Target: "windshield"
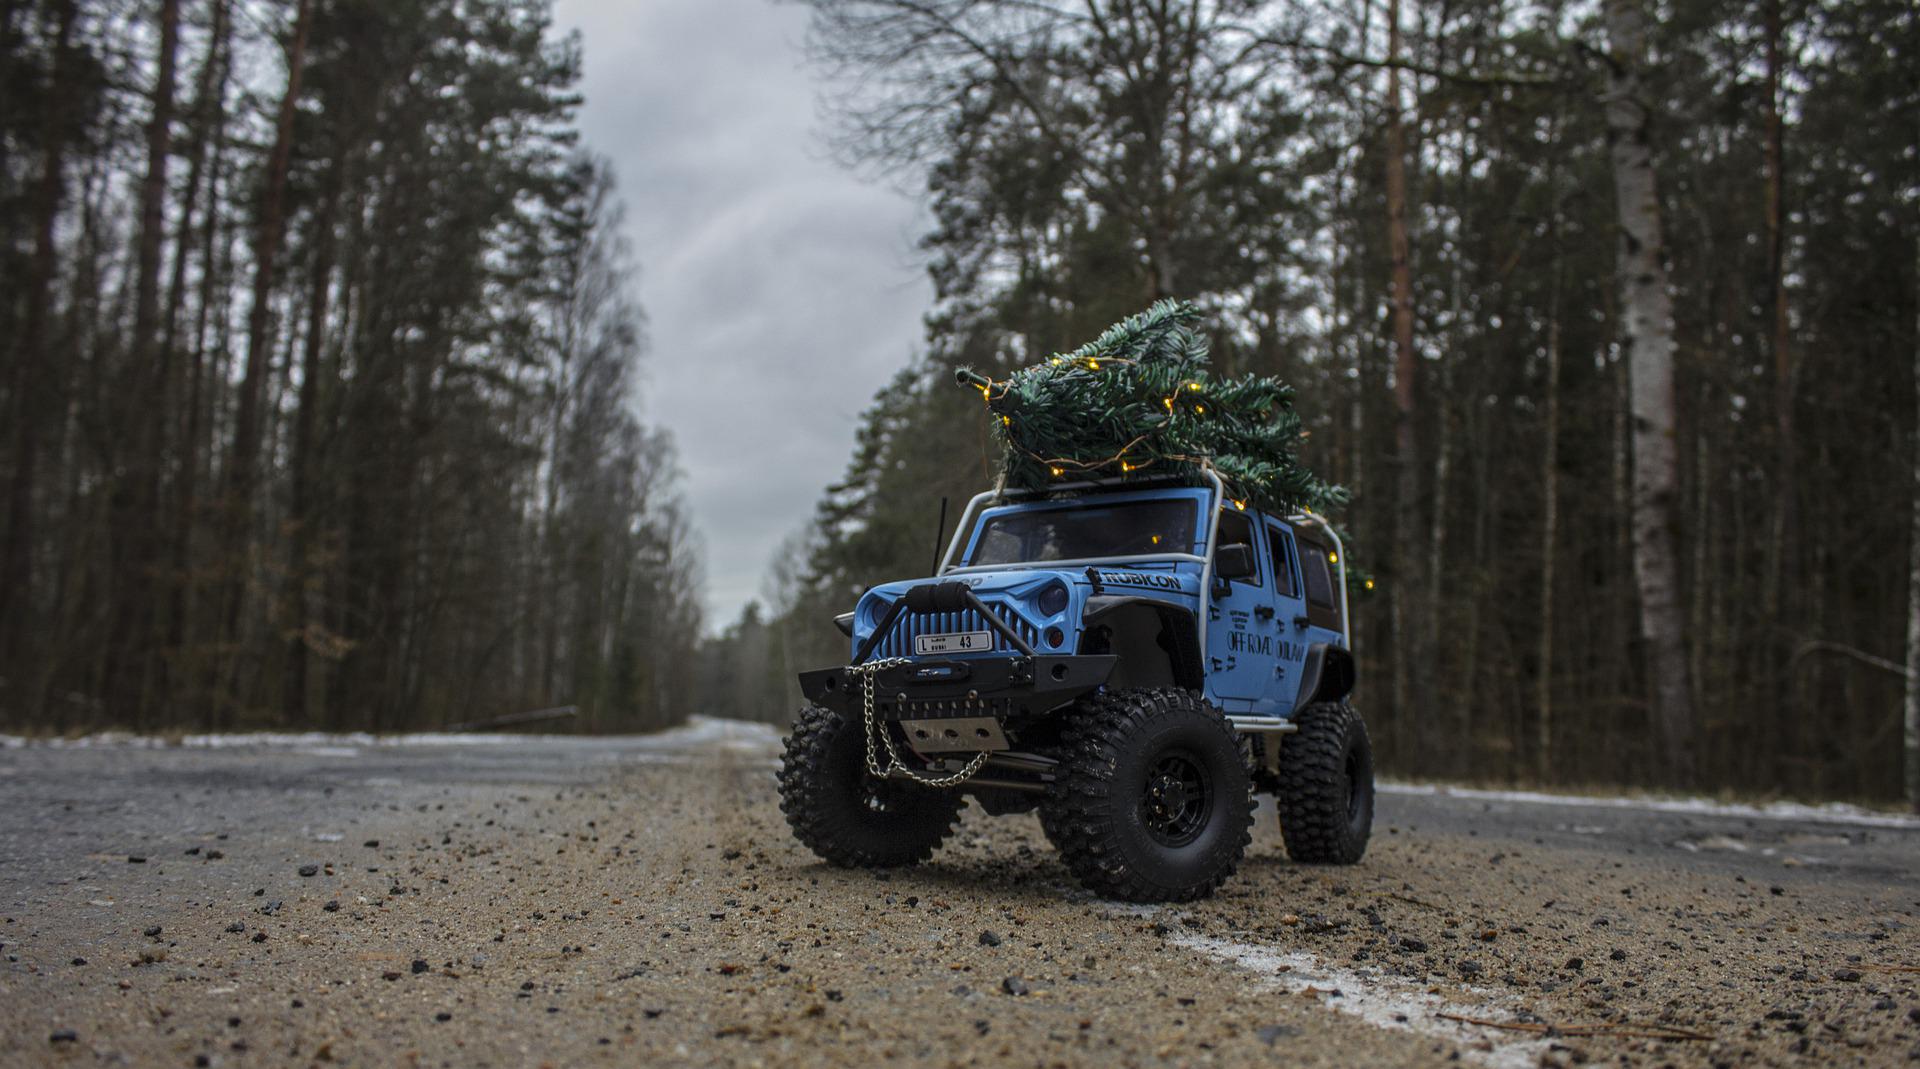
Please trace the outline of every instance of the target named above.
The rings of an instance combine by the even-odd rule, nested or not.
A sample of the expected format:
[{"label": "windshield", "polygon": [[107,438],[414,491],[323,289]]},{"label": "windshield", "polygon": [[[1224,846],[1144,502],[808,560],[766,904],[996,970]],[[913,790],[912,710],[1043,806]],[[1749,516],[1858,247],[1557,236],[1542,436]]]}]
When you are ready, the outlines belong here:
[{"label": "windshield", "polygon": [[998,515],[986,520],[970,563],[975,566],[1141,555],[1193,552],[1196,505],[1193,500],[1151,500],[1098,505],[1079,504]]}]

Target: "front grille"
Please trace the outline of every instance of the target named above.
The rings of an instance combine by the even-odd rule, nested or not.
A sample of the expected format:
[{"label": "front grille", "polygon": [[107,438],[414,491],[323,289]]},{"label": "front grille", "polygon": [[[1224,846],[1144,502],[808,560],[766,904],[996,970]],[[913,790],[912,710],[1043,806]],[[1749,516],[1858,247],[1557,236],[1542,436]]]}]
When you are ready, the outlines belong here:
[{"label": "front grille", "polygon": [[[993,652],[1017,652],[1016,648],[990,626],[977,610],[968,609],[955,612],[937,613],[903,613],[875,648],[872,657],[883,658],[914,656],[914,639],[920,635],[992,630],[994,637]],[[1037,648],[1039,643],[1038,631],[1009,606],[1002,604],[989,604],[990,608],[1031,646]]]}]

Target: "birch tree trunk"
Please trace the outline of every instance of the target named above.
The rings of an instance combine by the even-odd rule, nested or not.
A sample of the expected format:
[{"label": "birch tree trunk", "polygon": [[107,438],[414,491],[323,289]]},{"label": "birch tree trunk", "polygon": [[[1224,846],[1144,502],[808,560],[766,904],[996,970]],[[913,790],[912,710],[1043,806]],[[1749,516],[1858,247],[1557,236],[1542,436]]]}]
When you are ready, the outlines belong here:
[{"label": "birch tree trunk", "polygon": [[1640,601],[1640,622],[1654,715],[1673,783],[1687,785],[1694,778],[1694,723],[1676,560],[1674,525],[1678,472],[1673,317],[1657,182],[1650,145],[1650,112],[1641,75],[1646,53],[1646,17],[1642,0],[1607,0],[1604,13],[1610,64],[1606,109],[1620,239],[1618,268],[1628,361],[1633,446],[1632,501],[1633,556]]},{"label": "birch tree trunk", "polygon": [[1406,150],[1399,67],[1402,50],[1399,0],[1390,0],[1388,7],[1388,72],[1386,190],[1391,257],[1395,368],[1394,379],[1397,486],[1395,520],[1395,575],[1392,622],[1396,734],[1399,745],[1418,747],[1421,721],[1412,708],[1416,653],[1422,639],[1413,632],[1418,615],[1409,602],[1421,585],[1417,577],[1417,508],[1418,466],[1415,459],[1415,432],[1417,359],[1413,349],[1413,320],[1405,165]]},{"label": "birch tree trunk", "polygon": [[[1913,812],[1920,813],[1920,303],[1916,308],[1914,353],[1916,401],[1916,436],[1910,544],[1909,595],[1906,658],[1907,681],[1904,706],[1905,796]],[[1916,296],[1920,298],[1920,242],[1915,242]]]}]

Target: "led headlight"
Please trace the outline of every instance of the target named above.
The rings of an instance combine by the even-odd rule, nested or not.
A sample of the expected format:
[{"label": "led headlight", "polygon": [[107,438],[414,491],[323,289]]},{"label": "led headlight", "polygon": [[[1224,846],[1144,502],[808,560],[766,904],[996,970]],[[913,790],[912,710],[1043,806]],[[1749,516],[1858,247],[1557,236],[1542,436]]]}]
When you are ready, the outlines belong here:
[{"label": "led headlight", "polygon": [[1069,592],[1063,584],[1055,583],[1043,589],[1036,598],[1036,605],[1044,617],[1052,617],[1066,610],[1069,603]]}]

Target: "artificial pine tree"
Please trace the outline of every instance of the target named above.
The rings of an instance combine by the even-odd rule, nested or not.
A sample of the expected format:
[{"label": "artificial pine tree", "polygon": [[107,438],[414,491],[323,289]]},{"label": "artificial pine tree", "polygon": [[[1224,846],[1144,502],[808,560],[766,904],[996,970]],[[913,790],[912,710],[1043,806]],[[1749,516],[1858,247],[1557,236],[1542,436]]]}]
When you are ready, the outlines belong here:
[{"label": "artificial pine tree", "polygon": [[995,430],[1004,447],[1004,472],[1007,485],[1034,489],[1076,480],[1118,477],[1193,476],[1210,464],[1236,499],[1282,515],[1306,508],[1322,510],[1346,501],[1346,491],[1317,479],[1295,456],[1302,434],[1290,387],[1267,375],[1218,380],[1209,372],[1207,340],[1193,332],[1200,313],[1191,303],[1162,300],[1145,312],[1126,319],[1076,351],[1055,356],[996,381],[965,368],[955,373],[958,382],[979,389],[995,419]]}]

